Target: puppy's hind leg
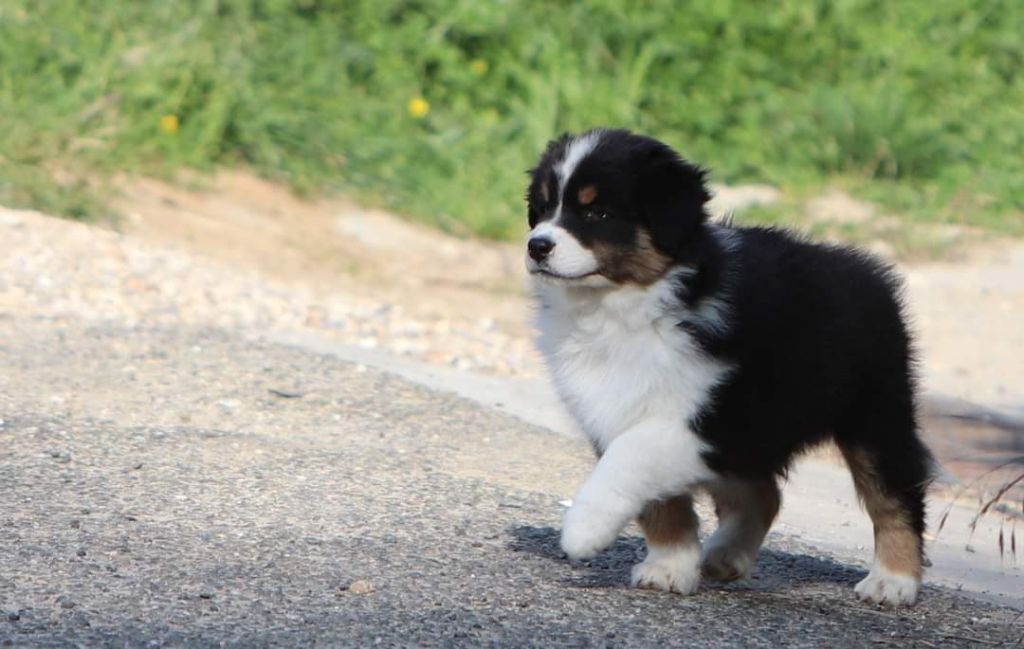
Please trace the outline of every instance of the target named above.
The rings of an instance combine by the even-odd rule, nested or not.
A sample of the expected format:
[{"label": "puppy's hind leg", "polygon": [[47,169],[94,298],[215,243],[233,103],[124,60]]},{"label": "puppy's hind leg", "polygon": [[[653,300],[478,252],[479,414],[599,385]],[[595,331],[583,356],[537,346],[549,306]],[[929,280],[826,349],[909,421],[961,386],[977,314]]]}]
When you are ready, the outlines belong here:
[{"label": "puppy's hind leg", "polygon": [[637,520],[646,537],[647,555],[644,561],[634,567],[632,571],[632,585],[636,587],[690,594],[697,590],[700,579],[700,543],[698,535],[698,518],[693,508],[691,495],[685,495],[649,503]]},{"label": "puppy's hind leg", "polygon": [[737,478],[726,478],[709,483],[708,489],[714,501],[719,522],[717,530],[705,543],[702,571],[706,578],[723,581],[737,580],[748,576],[755,562],[759,549],[780,507],[780,492],[774,479],[770,478],[745,480]]},{"label": "puppy's hind leg", "polygon": [[868,576],[856,585],[855,592],[860,599],[876,603],[894,605],[909,605],[915,602],[922,578],[923,534],[925,527],[925,493],[931,478],[931,455],[917,436],[912,418],[905,418],[902,427],[875,428],[857,438],[839,438],[840,447],[851,471],[856,488],[874,524],[875,552],[873,565]]}]

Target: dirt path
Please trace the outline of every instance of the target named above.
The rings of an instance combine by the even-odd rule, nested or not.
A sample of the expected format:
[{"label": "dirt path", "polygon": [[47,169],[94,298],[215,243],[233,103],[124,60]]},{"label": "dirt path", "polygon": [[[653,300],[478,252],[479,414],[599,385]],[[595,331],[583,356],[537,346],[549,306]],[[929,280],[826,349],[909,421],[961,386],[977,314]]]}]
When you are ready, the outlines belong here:
[{"label": "dirt path", "polygon": [[[852,644],[992,642],[1019,636],[1008,615],[931,587],[929,603],[907,615],[861,609],[849,601],[849,589],[868,553],[870,530],[853,499],[821,488],[838,483],[834,466],[790,484],[790,514],[780,520],[758,580],[736,588],[712,589],[692,604],[619,589],[618,585],[640,546],[630,535],[592,567],[577,572],[554,556],[559,501],[570,495],[590,461],[582,443],[375,371],[374,355],[445,369],[464,383],[528,381],[541,373],[530,343],[516,247],[457,240],[340,203],[307,205],[268,185],[239,175],[212,192],[187,192],[142,182],[121,232],[0,208],[0,239],[9,252],[0,262],[0,490],[13,504],[0,519],[0,607],[8,617],[0,635],[33,644],[198,642],[201,637],[240,643],[264,637],[284,645],[316,637],[370,641],[387,625],[386,641],[449,644],[554,637],[558,642],[639,645],[670,638],[645,634],[644,615],[724,643],[815,645],[841,631]],[[1012,596],[1020,568],[1001,562],[994,549],[998,522],[987,521],[973,538],[979,554],[964,553],[962,537],[932,545],[937,562],[965,562],[980,569],[973,587],[1001,578],[1000,596]],[[366,360],[338,361],[325,352],[276,344],[287,335],[312,336],[366,354]],[[932,313],[959,346],[958,310],[938,302]],[[1014,350],[993,334],[975,336],[988,363]],[[996,290],[1019,261],[1011,255],[979,275]],[[339,586],[369,579],[379,595],[361,599]],[[923,267],[924,277],[958,278],[958,265]],[[998,314],[1003,294],[970,302],[981,312]],[[913,287],[916,295],[952,295],[949,283]],[[965,531],[970,509],[958,507],[948,525]],[[789,612],[810,600],[817,605],[794,623]],[[601,640],[611,619],[621,631],[615,643]],[[734,617],[726,633],[703,622]],[[972,424],[971,439],[999,432]],[[508,615],[507,602],[528,604]],[[431,498],[409,500],[410,488]],[[1020,298],[1008,281],[1006,299]]]},{"label": "dirt path", "polygon": [[[541,368],[525,342],[530,333],[520,246],[456,238],[342,201],[305,202],[272,184],[238,173],[221,175],[207,191],[187,191],[154,181],[139,181],[129,185],[119,207],[128,216],[122,230],[142,240],[205,255],[236,267],[253,269],[292,286],[305,286],[316,295],[343,293],[370,301],[385,309],[396,309],[427,328],[434,321],[460,328],[464,338],[473,338],[482,329],[500,341],[492,350],[472,349],[471,355],[460,355],[454,348],[441,355],[449,361],[500,373],[538,375]],[[956,261],[921,264],[901,268],[908,280],[909,304],[920,334],[924,377],[927,388],[949,396],[1024,412],[1024,326],[1024,244],[1009,242],[956,252]],[[717,202],[722,209],[742,208],[744,201],[767,200],[765,187],[758,191],[734,191]],[[380,341],[362,340],[400,353],[418,353],[409,341],[384,337]],[[846,204],[832,199],[833,212]],[[446,346],[432,343],[435,353]]]},{"label": "dirt path", "polygon": [[[127,217],[116,226],[120,234],[22,212],[0,212],[3,240],[11,251],[0,306],[44,304],[81,318],[103,319],[106,310],[129,310],[136,322],[177,322],[249,328],[254,331],[308,331],[343,344],[483,374],[530,379],[545,375],[532,346],[527,299],[519,245],[460,239],[343,201],[303,201],[273,184],[239,173],[221,175],[205,189],[184,189],[148,179],[127,183],[118,209]],[[1009,242],[959,252],[959,260],[906,266],[909,306],[920,334],[921,372],[932,414],[984,414],[992,407],[1018,422],[1024,415],[1024,329],[1019,325],[1024,309],[1024,244]],[[943,458],[968,479],[1000,459],[1021,453],[1022,433],[995,429],[963,431],[968,439],[942,435]],[[766,199],[763,191],[723,194],[720,207],[735,209],[745,201]]]},{"label": "dirt path", "polygon": [[[206,191],[188,191],[150,180],[129,184],[120,209],[129,216],[122,228],[135,240],[205,256],[236,268],[255,270],[292,290],[307,290],[309,306],[302,326],[347,344],[494,375],[534,379],[545,374],[530,342],[529,305],[519,245],[460,239],[341,201],[302,202],[276,186],[243,174],[225,174]],[[956,260],[903,266],[908,288],[908,303],[919,337],[927,411],[932,415],[987,416],[993,408],[1014,422],[1024,421],[1024,326],[1024,243],[1005,242],[955,251]],[[972,425],[951,426],[933,418],[933,443],[950,469],[969,480],[1024,449],[1024,432]],[[872,206],[832,193],[809,203],[831,221],[875,218]],[[720,188],[712,209],[727,211],[773,199],[770,188]]]}]

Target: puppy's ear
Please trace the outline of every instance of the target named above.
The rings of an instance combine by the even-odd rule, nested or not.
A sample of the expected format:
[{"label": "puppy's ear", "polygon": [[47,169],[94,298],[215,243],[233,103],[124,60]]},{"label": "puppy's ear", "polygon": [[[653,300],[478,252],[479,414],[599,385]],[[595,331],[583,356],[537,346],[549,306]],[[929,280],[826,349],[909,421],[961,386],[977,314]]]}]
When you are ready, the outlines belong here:
[{"label": "puppy's ear", "polygon": [[711,198],[705,184],[706,173],[703,169],[684,160],[668,146],[659,143],[656,147],[647,151],[641,164],[636,186],[636,200],[640,206],[654,245],[669,254],[676,254],[708,217],[703,205]]}]

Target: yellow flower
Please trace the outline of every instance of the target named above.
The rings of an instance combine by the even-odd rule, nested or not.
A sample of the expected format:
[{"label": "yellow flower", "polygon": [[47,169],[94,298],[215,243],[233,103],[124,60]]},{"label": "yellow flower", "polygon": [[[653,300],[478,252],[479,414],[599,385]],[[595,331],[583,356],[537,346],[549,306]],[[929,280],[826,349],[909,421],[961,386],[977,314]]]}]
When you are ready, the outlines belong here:
[{"label": "yellow flower", "polygon": [[411,99],[410,100],[407,107],[409,113],[413,118],[420,119],[424,117],[429,113],[430,105],[428,101],[420,96],[418,96]]},{"label": "yellow flower", "polygon": [[480,59],[476,59],[471,61],[469,65],[470,69],[475,75],[480,76],[484,75],[487,71],[489,66],[486,60]]},{"label": "yellow flower", "polygon": [[178,132],[179,128],[179,119],[177,115],[172,114],[168,114],[161,117],[159,125],[161,132],[168,134],[174,134]]}]

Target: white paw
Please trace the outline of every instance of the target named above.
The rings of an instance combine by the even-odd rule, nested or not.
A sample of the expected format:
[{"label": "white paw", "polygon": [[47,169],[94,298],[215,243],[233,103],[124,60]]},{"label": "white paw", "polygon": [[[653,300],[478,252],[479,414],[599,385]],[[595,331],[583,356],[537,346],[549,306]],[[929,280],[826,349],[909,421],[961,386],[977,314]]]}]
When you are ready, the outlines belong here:
[{"label": "white paw", "polygon": [[649,547],[647,558],[641,563],[634,566],[632,570],[631,583],[634,587],[665,591],[688,595],[697,591],[700,582],[699,547],[683,546],[675,546],[670,548],[656,547]]},{"label": "white paw", "polygon": [[746,578],[752,570],[756,557],[752,554],[742,549],[724,545],[719,545],[706,548],[701,568],[703,575],[709,579],[720,581],[731,581]]},{"label": "white paw", "polygon": [[908,606],[913,604],[916,600],[921,580],[911,575],[893,573],[879,565],[874,565],[868,576],[856,585],[855,592],[860,600],[878,604],[883,604],[893,606]]},{"label": "white paw", "polygon": [[575,505],[567,511],[563,521],[561,540],[561,547],[571,560],[582,560],[592,558],[614,541],[621,527],[617,518],[613,519],[608,514],[592,508],[586,508]]}]

